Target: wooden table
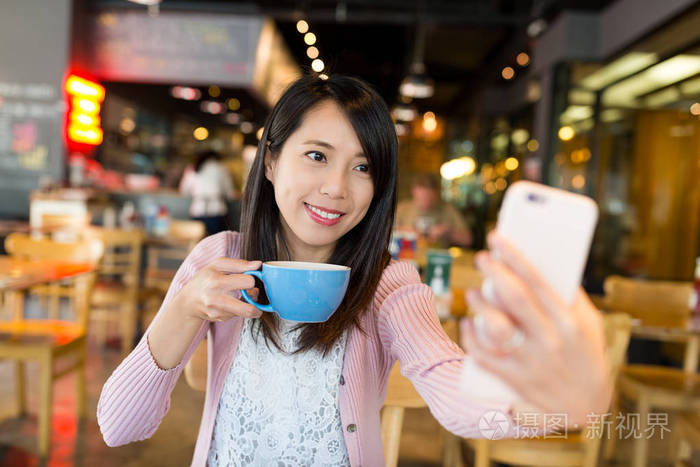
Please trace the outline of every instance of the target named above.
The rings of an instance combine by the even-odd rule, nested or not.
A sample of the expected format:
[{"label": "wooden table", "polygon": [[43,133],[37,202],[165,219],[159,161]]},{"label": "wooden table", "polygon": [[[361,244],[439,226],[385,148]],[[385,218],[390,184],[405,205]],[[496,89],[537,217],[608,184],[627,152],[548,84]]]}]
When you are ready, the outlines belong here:
[{"label": "wooden table", "polygon": [[4,311],[6,315],[17,319],[21,318],[22,308],[22,291],[32,287],[36,285],[58,281],[91,271],[93,267],[86,263],[71,263],[56,261],[41,261],[17,259],[10,256],[0,255],[0,292],[4,297]]}]

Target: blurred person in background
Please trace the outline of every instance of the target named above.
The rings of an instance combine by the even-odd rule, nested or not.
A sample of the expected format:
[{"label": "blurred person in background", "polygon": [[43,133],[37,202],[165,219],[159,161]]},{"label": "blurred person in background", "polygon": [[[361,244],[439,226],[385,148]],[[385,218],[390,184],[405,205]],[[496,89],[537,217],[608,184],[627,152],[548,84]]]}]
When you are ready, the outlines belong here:
[{"label": "blurred person in background", "polygon": [[208,236],[228,229],[226,219],[228,201],[235,197],[235,189],[229,173],[221,163],[221,155],[211,149],[200,154],[192,165],[185,170],[179,188],[181,193],[193,197],[189,212],[191,217],[204,223],[207,231]]},{"label": "blurred person in background", "polygon": [[451,205],[442,201],[439,192],[440,188],[438,176],[427,173],[422,173],[415,176],[411,188],[412,198],[398,203],[395,222],[396,229],[401,230],[413,231],[425,238],[432,247],[446,247],[452,245],[467,247],[472,244],[472,234],[463,216]]}]

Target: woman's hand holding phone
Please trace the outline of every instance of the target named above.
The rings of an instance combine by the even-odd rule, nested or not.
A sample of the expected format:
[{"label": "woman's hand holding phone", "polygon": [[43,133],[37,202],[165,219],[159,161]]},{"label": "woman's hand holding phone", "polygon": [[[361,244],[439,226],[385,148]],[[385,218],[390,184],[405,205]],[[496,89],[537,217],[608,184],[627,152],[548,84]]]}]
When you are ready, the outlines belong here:
[{"label": "woman's hand holding phone", "polygon": [[478,365],[507,383],[523,400],[514,407],[515,413],[568,414],[568,426],[584,426],[589,413],[604,413],[608,408],[611,395],[611,386],[602,320],[599,312],[580,288],[572,305],[566,304],[528,260],[504,237],[495,232],[489,236],[490,253],[480,252],[476,258],[477,267],[492,284],[492,296],[487,300],[479,290],[468,291],[467,298],[470,308],[478,318],[473,321],[463,320],[462,331],[463,346]]}]

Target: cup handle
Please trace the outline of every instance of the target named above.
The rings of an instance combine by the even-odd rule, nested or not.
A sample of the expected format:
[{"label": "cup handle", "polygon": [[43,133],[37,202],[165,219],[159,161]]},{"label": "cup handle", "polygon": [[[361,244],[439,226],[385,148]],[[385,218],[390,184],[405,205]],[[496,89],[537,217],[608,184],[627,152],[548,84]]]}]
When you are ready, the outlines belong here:
[{"label": "cup handle", "polygon": [[[270,304],[262,304],[258,303],[251,298],[245,290],[241,290],[241,294],[248,303],[253,305],[259,309],[266,312],[273,312],[275,311]],[[261,271],[245,271],[244,274],[255,276],[259,279],[264,282]]]}]

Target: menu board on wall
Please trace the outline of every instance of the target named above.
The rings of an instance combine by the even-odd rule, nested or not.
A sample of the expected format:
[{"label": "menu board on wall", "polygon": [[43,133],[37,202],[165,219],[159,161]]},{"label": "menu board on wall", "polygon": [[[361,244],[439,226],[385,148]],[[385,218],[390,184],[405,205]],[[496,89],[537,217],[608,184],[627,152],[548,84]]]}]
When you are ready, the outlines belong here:
[{"label": "menu board on wall", "polygon": [[[71,14],[71,0],[59,0],[48,2],[17,0],[3,0],[0,17],[0,39],[0,69],[0,190],[31,190],[37,187],[42,177],[60,180],[63,174],[64,160],[63,126],[64,108],[62,82],[67,66],[69,51],[69,33]],[[1,215],[7,206],[0,208]]]},{"label": "menu board on wall", "polygon": [[[61,137],[64,105],[58,85],[47,83],[13,83],[0,81],[0,171],[10,177],[3,177],[5,187],[22,182],[22,175],[40,174],[54,178],[60,177],[61,173],[60,159],[63,149],[63,143]],[[36,177],[27,177],[26,183],[31,183],[33,188],[36,182]],[[57,157],[49,158],[49,154],[57,154]]]},{"label": "menu board on wall", "polygon": [[92,73],[101,80],[176,84],[246,86],[250,84],[253,76],[257,46],[263,18],[205,14],[189,14],[162,12],[156,16],[150,16],[144,11],[104,11],[97,14],[93,27]]}]

